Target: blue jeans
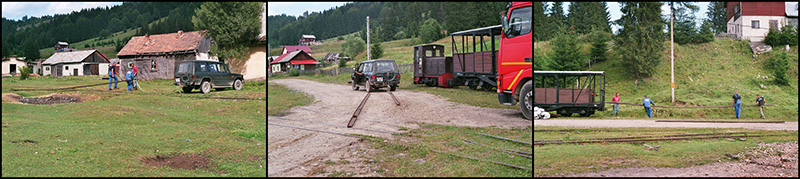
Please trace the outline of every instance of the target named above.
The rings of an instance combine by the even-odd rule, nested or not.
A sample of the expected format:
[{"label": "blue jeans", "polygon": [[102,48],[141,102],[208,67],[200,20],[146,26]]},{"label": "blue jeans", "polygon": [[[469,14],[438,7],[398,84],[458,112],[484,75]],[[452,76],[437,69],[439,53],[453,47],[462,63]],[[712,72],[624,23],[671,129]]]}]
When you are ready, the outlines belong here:
[{"label": "blue jeans", "polygon": [[618,116],[619,112],[619,104],[613,104],[613,106],[614,106],[612,110],[611,115],[614,115],[614,111],[616,111],[616,116]]},{"label": "blue jeans", "polygon": [[652,109],[648,107],[645,108],[645,109],[648,116],[648,117],[652,118]]},{"label": "blue jeans", "polygon": [[735,102],[734,108],[735,106],[736,118],[740,118],[741,108],[741,102],[737,102],[736,104]]},{"label": "blue jeans", "polygon": [[132,79],[128,78],[127,80],[126,78],[127,82],[128,91],[131,91],[132,89],[133,82]]},{"label": "blue jeans", "polygon": [[[111,89],[111,82],[117,81],[117,82],[119,81],[117,77],[115,75],[111,74],[109,76],[109,83],[110,81],[108,88]],[[114,83],[114,88],[117,88],[117,83]]]}]

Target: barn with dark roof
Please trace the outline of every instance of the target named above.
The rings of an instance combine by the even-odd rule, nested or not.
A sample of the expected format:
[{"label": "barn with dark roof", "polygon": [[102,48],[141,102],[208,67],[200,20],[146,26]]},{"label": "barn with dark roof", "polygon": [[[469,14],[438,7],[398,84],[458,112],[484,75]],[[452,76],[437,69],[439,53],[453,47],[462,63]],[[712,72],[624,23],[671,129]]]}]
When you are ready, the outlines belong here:
[{"label": "barn with dark roof", "polygon": [[174,69],[178,62],[185,60],[209,60],[218,61],[216,57],[212,57],[209,53],[213,40],[209,38],[205,38],[203,35],[206,31],[197,31],[187,32],[179,31],[175,33],[153,35],[137,36],[131,38],[127,44],[120,50],[117,56],[120,61],[120,72],[123,73],[129,71],[128,63],[131,62],[136,65],[139,72],[138,79],[172,79],[174,76]]}]

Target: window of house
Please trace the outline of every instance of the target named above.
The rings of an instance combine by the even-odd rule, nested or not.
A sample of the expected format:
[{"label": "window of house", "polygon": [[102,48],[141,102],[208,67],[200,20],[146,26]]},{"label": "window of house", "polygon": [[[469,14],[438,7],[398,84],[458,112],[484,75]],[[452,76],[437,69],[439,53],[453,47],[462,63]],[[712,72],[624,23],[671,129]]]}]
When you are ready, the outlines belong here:
[{"label": "window of house", "polygon": [[49,67],[45,67],[45,70],[48,71],[50,70]]},{"label": "window of house", "polygon": [[151,59],[150,62],[150,70],[155,71],[157,70],[157,64],[155,60],[156,59]]},{"label": "window of house", "polygon": [[69,66],[64,66],[65,68],[65,70],[69,70]]},{"label": "window of house", "polygon": [[752,23],[751,28],[756,29],[760,28],[760,22],[757,20],[753,20]]}]

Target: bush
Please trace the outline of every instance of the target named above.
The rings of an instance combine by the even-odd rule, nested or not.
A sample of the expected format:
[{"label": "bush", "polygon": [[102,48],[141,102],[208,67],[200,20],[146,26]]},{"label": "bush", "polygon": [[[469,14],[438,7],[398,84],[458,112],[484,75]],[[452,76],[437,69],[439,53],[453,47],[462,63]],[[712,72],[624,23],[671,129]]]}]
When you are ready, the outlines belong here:
[{"label": "bush", "polygon": [[340,37],[337,38],[337,40],[344,40],[344,38],[340,36]]},{"label": "bush", "polygon": [[22,67],[18,67],[20,71],[21,75],[20,76],[20,80],[26,80],[29,76],[30,73],[32,73],[32,68],[29,66],[26,66]]},{"label": "bush", "polygon": [[366,47],[365,48],[366,44],[365,41],[364,41],[359,38],[351,38],[346,41],[346,42],[342,44],[342,48],[346,55],[350,56],[355,57],[360,53],[364,51]]},{"label": "bush", "polygon": [[299,76],[299,72],[298,69],[294,68],[292,68],[289,72],[289,76]]},{"label": "bush", "polygon": [[397,32],[394,36],[395,39],[405,39],[407,36],[405,32],[404,31],[401,31]]},{"label": "bush", "polygon": [[780,51],[774,51],[772,56],[767,59],[766,65],[766,69],[771,69],[774,77],[774,83],[778,85],[787,85],[789,80],[786,74],[788,70],[788,63],[787,56],[786,52]]},{"label": "bush", "polygon": [[767,35],[764,39],[765,43],[774,47],[785,45],[795,46],[798,45],[798,37],[797,32],[794,26],[790,25],[788,25],[783,27],[781,31],[774,30],[770,29]]},{"label": "bush", "polygon": [[345,59],[341,59],[340,57],[338,64],[339,67],[342,68],[340,67],[344,67],[348,66],[346,65],[346,61]]},{"label": "bush", "polygon": [[420,29],[420,36],[422,39],[424,44],[425,43],[429,43],[437,40],[441,38],[442,37],[440,32],[441,28],[437,20],[431,18],[431,19],[426,20]]},{"label": "bush", "polygon": [[371,58],[376,59],[382,57],[383,53],[383,49],[380,44],[381,43],[375,43],[370,46],[372,46],[371,49],[370,54],[371,52]]}]

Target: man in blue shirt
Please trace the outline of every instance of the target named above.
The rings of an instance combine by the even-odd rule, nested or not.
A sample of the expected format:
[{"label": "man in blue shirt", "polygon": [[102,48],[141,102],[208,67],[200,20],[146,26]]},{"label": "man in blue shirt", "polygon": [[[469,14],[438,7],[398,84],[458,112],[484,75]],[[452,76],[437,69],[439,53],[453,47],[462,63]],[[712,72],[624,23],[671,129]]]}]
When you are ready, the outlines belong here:
[{"label": "man in blue shirt", "polygon": [[737,90],[735,90],[734,93],[735,93],[732,98],[733,98],[733,102],[732,106],[735,107],[735,112],[737,120],[739,117],[740,119],[741,107],[741,96],[739,95]]},{"label": "man in blue shirt", "polygon": [[645,109],[648,116],[648,117],[652,118],[652,110],[650,105],[652,104],[654,106],[656,105],[645,95],[643,100],[643,104]]}]

